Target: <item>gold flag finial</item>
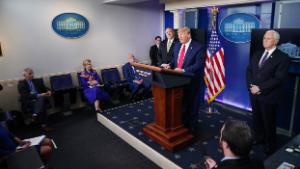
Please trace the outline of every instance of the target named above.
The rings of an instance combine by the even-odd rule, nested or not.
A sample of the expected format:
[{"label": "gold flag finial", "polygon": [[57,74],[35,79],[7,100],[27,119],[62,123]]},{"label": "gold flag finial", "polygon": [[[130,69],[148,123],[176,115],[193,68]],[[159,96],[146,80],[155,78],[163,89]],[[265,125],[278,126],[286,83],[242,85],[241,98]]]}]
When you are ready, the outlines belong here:
[{"label": "gold flag finial", "polygon": [[212,23],[211,23],[214,30],[216,30],[217,15],[217,14],[219,11],[219,9],[218,8],[214,6],[211,10],[212,16]]}]

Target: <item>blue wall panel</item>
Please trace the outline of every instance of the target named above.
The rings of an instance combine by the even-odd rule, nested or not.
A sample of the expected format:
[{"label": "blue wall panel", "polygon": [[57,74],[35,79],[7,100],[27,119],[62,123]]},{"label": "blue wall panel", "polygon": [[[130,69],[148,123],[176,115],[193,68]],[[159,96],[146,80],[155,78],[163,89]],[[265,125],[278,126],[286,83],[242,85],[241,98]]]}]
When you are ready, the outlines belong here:
[{"label": "blue wall panel", "polygon": [[165,11],[164,13],[165,21],[165,28],[169,28],[167,27],[173,28],[174,26],[174,17],[173,13],[169,11]]},{"label": "blue wall panel", "polygon": [[185,12],[185,26],[189,27],[189,28],[193,29],[197,28],[198,24],[197,23],[197,18],[198,18],[197,14],[197,10],[189,10]]},{"label": "blue wall panel", "polygon": [[198,28],[201,29],[202,29],[206,30],[208,27],[209,22],[208,18],[209,20],[208,16],[208,12],[207,8],[201,8],[199,9],[198,10]]},{"label": "blue wall panel", "polygon": [[[246,87],[246,77],[245,79],[246,68],[249,62],[250,43],[235,43],[228,41],[221,36],[220,37],[221,42],[224,48],[225,66],[225,72],[226,86],[223,92],[218,96],[216,100],[221,102],[235,106],[244,109],[250,109],[250,103],[249,98],[248,91]],[[259,19],[260,19],[261,23],[260,27],[266,27],[271,25],[271,15],[272,3],[262,3],[264,4],[254,5],[256,4],[251,5],[234,7],[226,7],[228,8],[223,7],[219,9],[218,20],[219,24],[223,18],[229,15],[236,13],[246,13],[254,15]]]}]

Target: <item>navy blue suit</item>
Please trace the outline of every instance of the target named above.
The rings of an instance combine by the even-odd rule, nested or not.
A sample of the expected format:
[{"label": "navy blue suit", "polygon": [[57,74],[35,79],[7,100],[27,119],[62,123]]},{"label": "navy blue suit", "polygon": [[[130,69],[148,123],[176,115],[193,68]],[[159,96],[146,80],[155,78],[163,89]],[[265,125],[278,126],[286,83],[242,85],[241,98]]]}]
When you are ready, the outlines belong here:
[{"label": "navy blue suit", "polygon": [[250,93],[250,98],[252,106],[253,119],[254,129],[256,135],[256,139],[259,141],[263,140],[266,144],[265,149],[266,153],[271,153],[275,150],[276,146],[276,113],[278,105],[280,101],[282,91],[281,90],[284,80],[287,76],[288,70],[289,60],[288,56],[284,53],[277,49],[276,49],[267,60],[261,68],[259,68],[259,62],[264,52],[265,51],[260,51],[255,53],[252,57],[246,72],[248,89],[250,89],[250,84],[259,86],[261,93],[258,95],[254,95]]},{"label": "navy blue suit", "polygon": [[157,57],[158,53],[159,47],[158,49],[157,45],[153,45],[152,47],[151,45],[150,51],[150,55],[151,65],[156,66],[158,65],[158,55]]},{"label": "navy blue suit", "polygon": [[1,125],[0,126],[0,144],[1,142],[0,147],[0,158],[10,154],[14,152],[15,152],[17,146],[18,146],[14,139],[15,136],[6,129]]},{"label": "navy blue suit", "polygon": [[[184,88],[183,109],[183,117],[182,119],[185,126],[191,129],[195,129],[198,117],[198,113],[200,98],[200,86],[202,79],[203,81],[204,61],[204,51],[205,49],[203,45],[201,45],[195,41],[192,40],[187,50],[183,61],[183,65],[182,68],[184,69],[185,73],[192,73],[193,75],[192,80],[191,78],[191,83]],[[179,54],[181,46],[181,43],[176,43],[174,47],[173,53],[173,59],[171,63],[171,68],[176,68]]]},{"label": "navy blue suit", "polygon": [[139,84],[138,84],[132,81],[137,80],[138,80],[142,79],[133,68],[129,62],[122,67],[122,69],[124,77],[128,83],[129,85],[129,89],[131,90],[131,94],[130,98],[133,99],[137,94],[139,90],[139,89],[144,88],[144,92],[145,94],[148,90],[149,91],[150,86],[145,85],[145,83]]}]

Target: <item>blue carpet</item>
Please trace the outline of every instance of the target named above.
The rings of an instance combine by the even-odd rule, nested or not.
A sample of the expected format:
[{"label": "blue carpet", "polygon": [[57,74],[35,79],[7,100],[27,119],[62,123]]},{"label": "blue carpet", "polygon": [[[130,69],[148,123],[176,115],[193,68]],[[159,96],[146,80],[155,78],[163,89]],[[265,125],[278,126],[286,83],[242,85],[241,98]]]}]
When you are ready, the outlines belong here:
[{"label": "blue carpet", "polygon": [[[219,132],[223,124],[226,119],[237,119],[241,120],[246,121],[251,125],[251,117],[249,114],[245,115],[238,114],[230,111],[223,110],[219,113],[212,114],[208,114],[202,111],[199,116],[198,122],[199,128],[199,133],[196,134],[196,138],[194,142],[188,146],[183,149],[173,152],[168,151],[158,144],[143,134],[142,129],[146,125],[154,121],[153,99],[146,100],[118,107],[106,110],[102,114],[107,118],[125,130],[129,133],[161,154],[178,165],[183,168],[190,168],[195,169],[204,167],[203,162],[203,156],[208,155],[217,160],[220,160],[223,156],[222,152],[218,147],[219,136]],[[264,154],[261,147],[255,146],[251,152],[251,157],[259,159],[264,159]]]}]

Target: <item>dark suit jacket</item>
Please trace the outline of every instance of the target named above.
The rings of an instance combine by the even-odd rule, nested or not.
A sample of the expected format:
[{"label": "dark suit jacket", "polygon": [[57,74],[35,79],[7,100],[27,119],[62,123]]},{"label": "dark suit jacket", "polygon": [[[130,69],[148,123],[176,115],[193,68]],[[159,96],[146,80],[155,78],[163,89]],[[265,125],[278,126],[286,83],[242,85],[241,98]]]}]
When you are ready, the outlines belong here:
[{"label": "dark suit jacket", "polygon": [[[24,108],[28,106],[31,102],[31,101],[36,99],[37,97],[37,95],[35,94],[31,94],[30,86],[29,85],[26,80],[20,80],[18,84],[18,90],[20,94],[20,98],[22,103],[22,108]],[[48,91],[49,90],[44,84],[42,79],[33,79],[32,81],[34,85],[37,92],[39,93],[43,93]]]},{"label": "dark suit jacket", "polygon": [[264,165],[263,165],[262,161],[250,160],[249,158],[245,158],[245,159],[226,160],[225,160],[218,164],[218,165],[217,169],[264,169]]},{"label": "dark suit jacket", "polygon": [[124,77],[127,81],[129,83],[133,83],[133,80],[135,80],[135,75],[136,77],[135,73],[132,68],[131,64],[129,62],[125,64],[122,68],[123,73]]},{"label": "dark suit jacket", "polygon": [[260,51],[256,53],[252,56],[251,60],[247,69],[247,73],[246,74],[248,89],[250,88],[250,84],[258,85],[261,91],[261,95],[254,95],[250,94],[251,99],[257,99],[264,102],[273,103],[277,103],[280,101],[281,93],[281,88],[284,81],[287,76],[289,63],[289,59],[287,55],[279,50],[277,48],[260,69],[258,66],[259,62],[262,56],[264,51]]},{"label": "dark suit jacket", "polygon": [[175,38],[173,41],[173,42],[170,48],[169,52],[167,52],[167,45],[168,39],[163,40],[160,44],[157,56],[158,60],[158,65],[160,66],[162,64],[167,64],[171,63],[171,62],[173,58],[173,49],[176,43],[180,43],[177,41],[179,40]]},{"label": "dark suit jacket", "polygon": [[[200,45],[200,44],[193,40],[192,40],[186,52],[183,63],[183,69],[188,73],[192,73],[196,76],[201,74],[199,73],[203,73],[204,67],[203,68],[204,64],[204,46]],[[181,46],[181,43],[177,43],[174,47],[173,52],[174,52],[173,57],[173,61],[172,59],[171,66],[172,68],[176,68],[177,64],[177,62]],[[201,77],[196,77],[199,78]]]},{"label": "dark suit jacket", "polygon": [[150,52],[151,65],[157,66],[158,64],[158,55],[157,57],[158,53],[158,49],[157,45],[153,45],[152,47],[151,45]]},{"label": "dark suit jacket", "polygon": [[[195,41],[192,40],[186,52],[183,63],[183,70],[184,68],[186,74],[193,74],[191,81],[189,85],[185,86],[184,91],[183,111],[185,112],[183,118],[185,124],[193,126],[191,125],[195,124],[199,107],[200,95],[200,83],[203,79],[204,63],[204,51],[205,49],[203,45],[201,45]],[[181,45],[181,43],[177,43],[174,47],[173,59],[171,63],[171,68],[176,68],[177,64],[178,56],[180,51]],[[186,123],[191,123],[189,121],[194,124],[188,124]],[[187,118],[184,117],[187,116]]]}]

